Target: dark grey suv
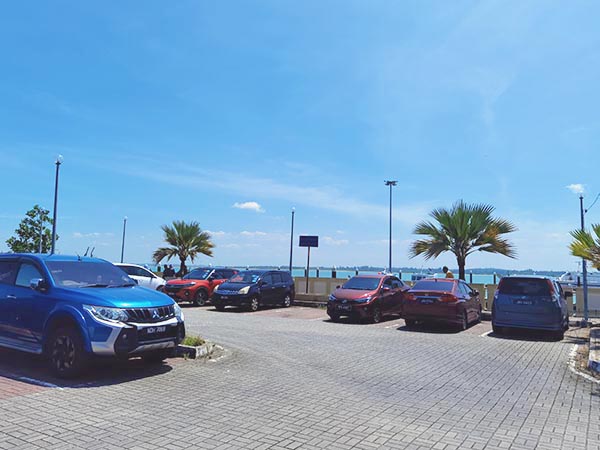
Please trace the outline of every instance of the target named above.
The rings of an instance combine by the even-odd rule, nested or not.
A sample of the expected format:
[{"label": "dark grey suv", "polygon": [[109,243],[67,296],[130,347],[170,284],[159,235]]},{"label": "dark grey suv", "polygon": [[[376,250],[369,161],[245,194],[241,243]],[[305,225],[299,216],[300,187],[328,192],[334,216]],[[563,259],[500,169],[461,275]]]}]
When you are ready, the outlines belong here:
[{"label": "dark grey suv", "polygon": [[293,279],[288,271],[274,270],[246,270],[238,273],[215,289],[211,300],[217,310],[222,311],[227,306],[243,307],[251,311],[257,311],[261,306],[272,305],[280,305],[288,308],[292,303],[295,295],[295,287]]}]

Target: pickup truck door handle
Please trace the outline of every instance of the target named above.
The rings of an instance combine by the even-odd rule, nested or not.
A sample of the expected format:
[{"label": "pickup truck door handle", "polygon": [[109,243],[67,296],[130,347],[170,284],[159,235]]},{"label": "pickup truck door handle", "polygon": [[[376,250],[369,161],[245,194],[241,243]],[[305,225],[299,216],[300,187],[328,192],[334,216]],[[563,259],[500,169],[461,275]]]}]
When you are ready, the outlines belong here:
[{"label": "pickup truck door handle", "polygon": [[13,295],[10,294],[6,296],[6,299],[12,300],[16,300],[16,296],[14,295]]}]

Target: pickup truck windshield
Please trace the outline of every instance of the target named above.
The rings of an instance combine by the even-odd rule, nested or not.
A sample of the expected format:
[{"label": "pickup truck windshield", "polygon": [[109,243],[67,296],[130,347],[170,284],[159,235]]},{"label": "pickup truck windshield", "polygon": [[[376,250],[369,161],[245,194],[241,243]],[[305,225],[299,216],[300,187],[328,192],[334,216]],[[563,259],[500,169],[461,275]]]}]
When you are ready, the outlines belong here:
[{"label": "pickup truck windshield", "polygon": [[135,282],[122,270],[109,263],[101,262],[75,261],[48,261],[47,265],[55,284],[62,287],[71,288],[119,287],[128,286],[134,286]]}]

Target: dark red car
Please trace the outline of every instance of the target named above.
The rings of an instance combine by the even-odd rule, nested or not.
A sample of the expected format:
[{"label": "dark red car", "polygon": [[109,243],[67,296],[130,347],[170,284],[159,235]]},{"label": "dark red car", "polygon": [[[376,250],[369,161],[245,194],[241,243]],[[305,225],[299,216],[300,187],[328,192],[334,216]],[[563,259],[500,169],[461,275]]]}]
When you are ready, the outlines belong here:
[{"label": "dark red car", "polygon": [[462,330],[467,329],[470,323],[481,321],[481,313],[482,309],[478,291],[474,290],[464,281],[457,279],[425,279],[417,282],[407,293],[404,298],[403,317],[408,327],[413,327],[418,322],[441,322],[456,325]]},{"label": "dark red car", "polygon": [[332,321],[336,322],[343,316],[361,320],[368,319],[375,323],[380,322],[385,315],[400,315],[402,311],[402,301],[404,293],[410,288],[395,276],[387,275],[359,275],[350,279],[330,295],[327,307],[327,312]]}]

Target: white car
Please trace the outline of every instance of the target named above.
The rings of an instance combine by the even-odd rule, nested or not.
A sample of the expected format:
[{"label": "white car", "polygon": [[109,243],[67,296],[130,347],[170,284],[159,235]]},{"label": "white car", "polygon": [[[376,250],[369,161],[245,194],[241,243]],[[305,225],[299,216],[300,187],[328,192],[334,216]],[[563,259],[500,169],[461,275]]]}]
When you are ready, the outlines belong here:
[{"label": "white car", "polygon": [[159,277],[147,269],[142,266],[133,264],[123,263],[114,263],[115,266],[119,267],[123,270],[133,279],[137,281],[138,285],[144,287],[160,291],[163,291],[166,282],[163,278]]}]

